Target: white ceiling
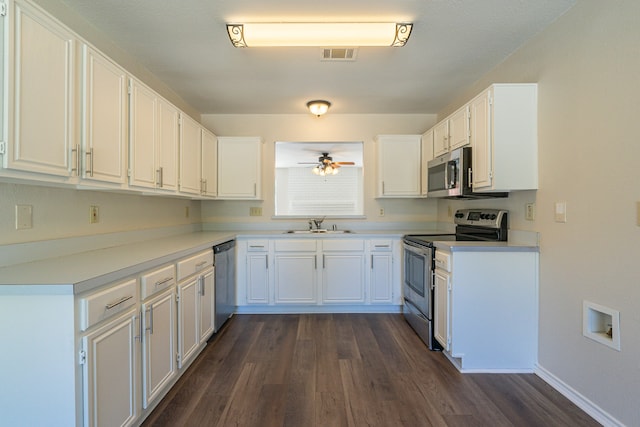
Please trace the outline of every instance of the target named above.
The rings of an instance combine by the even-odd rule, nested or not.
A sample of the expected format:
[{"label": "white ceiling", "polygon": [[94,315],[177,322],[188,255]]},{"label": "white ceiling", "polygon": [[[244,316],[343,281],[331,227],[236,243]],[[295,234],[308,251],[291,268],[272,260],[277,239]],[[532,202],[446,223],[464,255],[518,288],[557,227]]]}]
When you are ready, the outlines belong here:
[{"label": "white ceiling", "polygon": [[[200,113],[232,114],[247,113],[277,114],[306,112],[306,101],[318,98],[332,101],[331,113],[435,113],[447,105],[458,92],[474,82],[570,8],[575,0],[273,0],[61,0],[137,59]],[[321,48],[268,48],[240,49],[232,47],[226,32],[226,22],[290,21],[405,21],[414,23],[412,35],[406,46],[401,48],[360,48],[355,62],[321,62]]]}]

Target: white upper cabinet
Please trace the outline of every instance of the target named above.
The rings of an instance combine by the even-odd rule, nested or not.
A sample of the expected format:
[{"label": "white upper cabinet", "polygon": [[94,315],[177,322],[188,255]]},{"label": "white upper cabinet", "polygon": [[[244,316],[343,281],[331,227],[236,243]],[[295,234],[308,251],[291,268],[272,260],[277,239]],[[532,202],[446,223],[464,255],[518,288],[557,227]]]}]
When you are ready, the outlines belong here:
[{"label": "white upper cabinet", "polygon": [[378,185],[378,197],[421,197],[421,151],[422,139],[421,135],[380,135],[376,137],[377,147]]},{"label": "white upper cabinet", "polygon": [[538,189],[537,133],[537,84],[495,84],[471,101],[471,141],[473,150],[472,165],[474,191],[498,191],[529,190]]},{"label": "white upper cabinet", "polygon": [[470,143],[469,132],[469,106],[467,105],[457,111],[448,118],[449,126],[449,151],[468,145]]},{"label": "white upper cabinet", "polygon": [[214,134],[203,128],[201,131],[201,163],[202,161],[201,167],[202,175],[201,179],[202,195],[206,197],[215,197],[217,194],[217,139]]},{"label": "white upper cabinet", "polygon": [[217,161],[218,177],[218,199],[261,199],[261,178],[262,144],[261,137],[218,137],[218,157]]},{"label": "white upper cabinet", "polygon": [[156,188],[174,192],[178,190],[179,154],[180,133],[179,126],[180,113],[178,109],[170,103],[162,98],[158,97],[157,102],[158,131],[156,157],[156,172],[159,176],[159,182],[156,183]]},{"label": "white upper cabinet", "polygon": [[437,157],[441,155],[446,154],[449,150],[449,123],[448,119],[438,123],[433,129],[434,134],[433,147],[433,157]]},{"label": "white upper cabinet", "polygon": [[426,173],[428,166],[428,162],[433,159],[434,133],[433,127],[422,135],[422,162],[421,185],[421,192],[422,196],[426,197],[428,190],[428,174]]},{"label": "white upper cabinet", "polygon": [[131,79],[130,84],[130,137],[129,142],[131,171],[130,176],[130,185],[149,188],[154,188],[160,181],[159,173],[156,173],[156,152],[158,131],[157,108],[157,97],[154,92],[135,80]]},{"label": "white upper cabinet", "polygon": [[180,139],[180,182],[179,189],[181,193],[197,195],[201,194],[201,126],[193,119],[183,113],[181,114]]},{"label": "white upper cabinet", "polygon": [[74,34],[30,3],[16,1],[7,5],[9,12],[5,25],[7,61],[5,68],[8,80],[7,122],[7,141],[0,141],[0,154],[3,168],[51,175],[52,180],[60,182],[77,175],[78,153],[75,115],[76,71],[75,47],[77,42]]},{"label": "white upper cabinet", "polygon": [[129,141],[130,159],[130,175],[129,182],[131,186],[172,191],[177,191],[179,147],[179,111],[171,104],[162,98],[153,91],[138,81],[131,79],[130,84],[130,137]]},{"label": "white upper cabinet", "polygon": [[89,46],[85,45],[83,51],[83,159],[84,166],[82,175],[83,179],[119,184],[125,184],[127,180],[127,104],[128,80],[125,70]]}]

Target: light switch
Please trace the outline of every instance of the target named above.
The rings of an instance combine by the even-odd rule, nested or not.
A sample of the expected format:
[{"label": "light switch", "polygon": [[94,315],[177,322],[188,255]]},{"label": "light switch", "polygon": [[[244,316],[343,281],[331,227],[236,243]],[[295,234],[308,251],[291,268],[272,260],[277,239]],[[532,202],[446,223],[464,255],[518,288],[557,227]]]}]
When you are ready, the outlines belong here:
[{"label": "light switch", "polygon": [[562,201],[564,202],[556,202],[555,205],[555,221],[557,222],[564,223],[567,221],[566,210],[566,202]]},{"label": "light switch", "polygon": [[26,229],[32,229],[32,205],[16,205],[15,207],[16,211],[15,212],[16,222],[15,226],[17,230]]}]

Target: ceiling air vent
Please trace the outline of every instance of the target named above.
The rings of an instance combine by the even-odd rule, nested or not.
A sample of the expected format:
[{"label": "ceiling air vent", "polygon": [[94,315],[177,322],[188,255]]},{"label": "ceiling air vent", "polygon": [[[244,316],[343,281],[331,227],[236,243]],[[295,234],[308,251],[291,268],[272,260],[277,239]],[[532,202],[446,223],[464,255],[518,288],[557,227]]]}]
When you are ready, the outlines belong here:
[{"label": "ceiling air vent", "polygon": [[324,48],[322,60],[325,61],[355,61],[357,54],[357,48]]}]

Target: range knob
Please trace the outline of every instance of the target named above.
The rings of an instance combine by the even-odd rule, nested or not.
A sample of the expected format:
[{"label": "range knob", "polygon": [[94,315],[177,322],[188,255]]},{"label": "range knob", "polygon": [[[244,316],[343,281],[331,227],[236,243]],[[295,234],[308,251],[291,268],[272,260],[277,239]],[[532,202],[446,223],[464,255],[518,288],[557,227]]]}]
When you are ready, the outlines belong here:
[{"label": "range knob", "polygon": [[484,220],[485,218],[486,220],[487,215],[483,213],[480,214],[480,219]]},{"label": "range knob", "polygon": [[465,215],[461,212],[456,212],[455,217],[458,218],[463,218],[464,216]]},{"label": "range knob", "polygon": [[495,214],[491,214],[490,217],[491,220],[495,220],[497,217],[497,215]]}]

